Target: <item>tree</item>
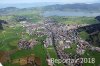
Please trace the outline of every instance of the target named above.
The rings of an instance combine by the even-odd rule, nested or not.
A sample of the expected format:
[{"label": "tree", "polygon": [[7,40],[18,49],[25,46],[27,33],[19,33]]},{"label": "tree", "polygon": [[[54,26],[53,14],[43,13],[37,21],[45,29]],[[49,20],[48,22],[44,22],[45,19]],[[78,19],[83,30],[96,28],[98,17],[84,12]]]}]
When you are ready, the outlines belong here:
[{"label": "tree", "polygon": [[2,24],[7,24],[7,22],[3,20],[0,20],[0,29],[3,30],[3,28]]},{"label": "tree", "polygon": [[97,16],[94,18],[100,22],[100,16]]}]

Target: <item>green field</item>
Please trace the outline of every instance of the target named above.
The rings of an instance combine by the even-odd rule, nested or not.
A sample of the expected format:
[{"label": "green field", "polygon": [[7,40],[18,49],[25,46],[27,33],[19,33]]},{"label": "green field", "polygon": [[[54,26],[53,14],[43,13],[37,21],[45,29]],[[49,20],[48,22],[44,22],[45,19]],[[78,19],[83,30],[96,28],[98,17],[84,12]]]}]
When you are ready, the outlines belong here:
[{"label": "green field", "polygon": [[[48,51],[51,58],[58,59],[55,49],[53,47],[49,47],[48,49],[47,47],[47,51]],[[55,63],[54,62],[55,66],[64,66],[62,63],[58,64],[59,63]]]},{"label": "green field", "polygon": [[77,46],[75,45],[78,45],[73,43],[71,46],[71,48],[68,48],[64,49],[65,52],[69,54],[74,55],[76,54],[76,50]]},{"label": "green field", "polygon": [[84,53],[83,58],[95,58],[95,63],[84,63],[84,66],[99,66],[100,64],[100,58],[99,60],[100,56],[100,53],[96,51],[92,51],[86,50],[85,55]]},{"label": "green field", "polygon": [[[6,51],[10,51],[18,49],[18,41],[23,37],[21,36],[23,31],[24,33],[25,31],[26,30],[21,27],[16,27],[14,28],[8,28],[5,30],[0,32],[0,52],[1,50]],[[46,50],[43,45],[43,41],[45,40],[46,36],[39,37],[32,35],[34,36],[29,36],[29,35],[25,33],[24,36],[27,40],[34,38],[38,41],[38,44],[37,45],[32,48],[34,49],[28,50],[19,50],[10,55],[10,58],[13,59],[17,59],[28,56],[31,54],[34,54],[35,56],[40,58],[42,62],[42,66],[47,66],[46,59]],[[6,66],[13,66],[13,64],[12,63],[6,64],[8,63],[3,64]],[[19,64],[15,65],[17,66]]]},{"label": "green field", "polygon": [[0,32],[0,43],[1,47],[0,45],[0,50],[5,50],[3,51],[10,50],[14,50],[12,49],[17,48],[17,45],[18,41],[21,37],[21,33],[22,33],[24,29],[20,27],[15,27],[17,28],[8,28],[5,30]]},{"label": "green field", "polygon": [[86,16],[82,17],[73,17],[75,16],[69,17],[65,17],[61,16],[63,17],[57,16],[52,16],[48,18],[52,18],[50,19],[54,21],[57,23],[72,24],[93,24],[100,23],[94,18],[96,17],[84,17]]}]

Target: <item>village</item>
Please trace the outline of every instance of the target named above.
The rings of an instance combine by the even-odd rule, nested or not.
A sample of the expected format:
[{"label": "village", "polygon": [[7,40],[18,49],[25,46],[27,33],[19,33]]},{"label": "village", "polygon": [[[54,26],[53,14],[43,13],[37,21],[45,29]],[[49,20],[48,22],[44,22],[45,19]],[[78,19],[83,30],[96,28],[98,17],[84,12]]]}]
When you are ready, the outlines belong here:
[{"label": "village", "polygon": [[[58,24],[51,22],[53,21],[48,20],[41,24],[33,24],[25,22],[21,22],[22,26],[26,28],[26,33],[30,34],[28,35],[32,35],[34,34],[39,36],[37,37],[41,36],[46,35],[47,37],[45,41],[43,41],[44,43],[44,47],[47,48],[51,46],[53,46],[55,50],[56,55],[57,53],[58,58],[64,60],[62,59],[66,59],[70,58],[74,59],[77,58],[75,59],[82,57],[80,56],[84,54],[86,49],[88,48],[92,50],[94,49],[95,50],[99,51],[99,48],[97,47],[93,47],[86,41],[79,37],[79,35],[77,29],[80,27],[86,26],[87,24],[80,25],[74,24],[76,25],[70,25]],[[35,40],[31,40],[31,44],[30,42],[29,44],[30,40],[29,42],[24,42],[26,41],[22,40],[19,42],[19,48],[23,48],[23,47],[28,49],[32,47],[36,44],[36,41]],[[76,47],[76,49],[74,49],[76,54],[73,56],[72,57],[72,53],[67,53],[66,54],[65,49],[71,49],[74,44]],[[81,61],[80,60],[76,63],[71,64],[73,63],[64,63],[64,66],[70,65],[71,66],[82,66],[81,62],[80,64]],[[53,66],[54,64],[49,61],[48,60],[52,59],[51,58],[47,49],[48,54],[47,55],[47,60],[49,66]]]},{"label": "village", "polygon": [[[79,33],[77,29],[85,26],[88,26],[88,24],[80,24],[82,25],[74,24],[65,24],[57,23],[49,19],[45,19],[47,20],[43,20],[45,21],[41,23],[33,23],[25,21],[20,21],[20,25],[22,28],[24,30],[19,33],[16,33],[16,35],[20,35],[20,37],[17,42],[17,49],[12,50],[11,52],[7,52],[1,59],[5,57],[6,56],[7,56],[3,62],[7,62],[6,61],[14,63],[12,64],[17,64],[17,63],[21,65],[22,66],[27,65],[34,66],[32,65],[37,66],[42,66],[42,62],[43,62],[41,58],[36,56],[36,54],[34,54],[34,50],[42,52],[41,53],[43,52],[40,51],[44,51],[45,49],[45,54],[46,54],[44,59],[45,59],[47,64],[49,65],[47,66],[57,66],[56,64],[58,63],[53,63],[50,61],[52,58],[57,59],[62,59],[60,60],[67,59],[77,59],[82,57],[85,53],[87,50],[88,49],[92,51],[96,51],[100,52],[100,48],[98,47],[96,47],[92,45],[88,42],[80,37]],[[83,63],[81,63],[81,59],[79,59],[77,62],[73,63],[71,63],[71,61],[67,63],[60,63],[64,66],[83,66]],[[23,54],[21,57],[16,56],[17,51],[19,54],[17,55],[21,55],[20,54],[19,52],[21,51],[23,52],[25,50],[26,53],[24,53]],[[38,50],[34,49],[37,45],[41,45],[42,50],[36,49]],[[15,59],[12,59],[8,56],[13,55],[14,55]],[[14,29],[15,26],[14,26],[9,27]],[[53,56],[52,52],[54,52],[55,56]],[[30,55],[26,54],[28,53],[28,51]],[[89,56],[90,56],[88,52],[87,54]],[[27,55],[25,57],[24,54],[25,54]],[[92,35],[91,33],[90,35]]]}]

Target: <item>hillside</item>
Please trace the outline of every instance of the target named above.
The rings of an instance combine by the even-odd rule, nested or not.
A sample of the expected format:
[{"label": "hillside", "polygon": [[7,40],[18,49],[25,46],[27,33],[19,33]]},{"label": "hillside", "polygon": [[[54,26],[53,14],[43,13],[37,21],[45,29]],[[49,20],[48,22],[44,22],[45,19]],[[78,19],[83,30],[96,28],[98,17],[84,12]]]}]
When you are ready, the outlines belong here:
[{"label": "hillside", "polygon": [[95,46],[99,46],[100,48],[100,37],[99,39],[100,35],[100,23],[96,24],[95,24],[82,27],[78,28],[78,32],[80,33],[80,37],[84,39],[90,43],[91,44]]},{"label": "hillside", "polygon": [[100,3],[91,4],[77,3],[75,4],[66,4],[60,5],[62,4],[51,5],[43,7],[43,10],[49,10],[47,11],[51,10],[50,11],[54,10],[67,11],[86,11],[95,12],[99,12],[100,10],[100,6],[99,8],[100,4]]},{"label": "hillside", "polygon": [[27,11],[28,13],[34,11],[34,10],[37,11],[35,10],[40,11],[56,11],[54,10],[63,11],[71,11],[78,12],[76,11],[87,12],[100,12],[100,6],[99,8],[100,4],[100,3],[89,4],[81,3],[77,3],[73,4],[59,4],[51,5],[53,4],[49,5],[49,4],[44,6],[38,7],[34,7],[32,6],[28,8],[24,8],[12,7],[1,8],[0,11],[0,15],[4,14],[2,15],[6,14],[6,16],[9,12],[9,14],[13,13],[17,13]]}]

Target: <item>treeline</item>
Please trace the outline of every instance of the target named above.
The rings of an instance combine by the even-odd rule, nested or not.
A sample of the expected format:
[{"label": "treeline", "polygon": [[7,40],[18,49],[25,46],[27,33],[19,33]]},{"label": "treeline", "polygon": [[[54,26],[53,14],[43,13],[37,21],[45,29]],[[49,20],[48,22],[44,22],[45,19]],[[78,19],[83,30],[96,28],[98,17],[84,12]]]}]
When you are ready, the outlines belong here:
[{"label": "treeline", "polygon": [[3,30],[3,28],[2,24],[8,24],[6,21],[2,20],[0,20],[0,30]]},{"label": "treeline", "polygon": [[91,25],[78,28],[78,30],[80,34],[81,38],[82,38],[86,40],[91,44],[97,46],[99,46],[100,48],[100,37],[99,39],[100,35],[100,22],[99,24],[95,24]]}]

